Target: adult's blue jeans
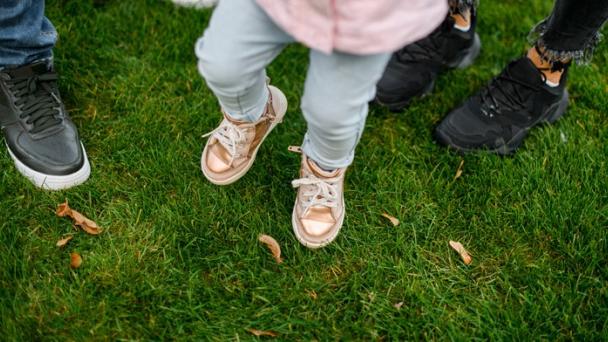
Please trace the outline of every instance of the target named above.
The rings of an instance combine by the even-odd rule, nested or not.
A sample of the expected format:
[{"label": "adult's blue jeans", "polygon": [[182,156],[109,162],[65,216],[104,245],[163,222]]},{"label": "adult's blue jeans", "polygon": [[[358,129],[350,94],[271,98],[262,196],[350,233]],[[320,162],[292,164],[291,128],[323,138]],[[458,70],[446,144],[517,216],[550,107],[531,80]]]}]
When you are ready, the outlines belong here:
[{"label": "adult's blue jeans", "polygon": [[57,33],[53,25],[44,15],[44,0],[0,0],[0,68],[7,67],[13,67],[28,64],[34,61],[44,59],[48,59],[52,57],[52,50],[57,39]]}]

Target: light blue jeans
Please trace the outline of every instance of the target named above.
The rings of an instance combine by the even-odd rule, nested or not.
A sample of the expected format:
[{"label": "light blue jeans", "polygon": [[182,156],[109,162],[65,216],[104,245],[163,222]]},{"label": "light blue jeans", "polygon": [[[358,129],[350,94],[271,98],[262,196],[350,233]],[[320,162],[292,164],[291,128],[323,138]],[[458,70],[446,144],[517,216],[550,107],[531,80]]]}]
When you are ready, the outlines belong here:
[{"label": "light blue jeans", "polygon": [[[224,111],[234,119],[252,122],[257,120],[263,113],[268,97],[265,69],[287,44],[294,42],[293,38],[276,25],[253,0],[220,1],[203,36],[196,42],[195,51],[199,60],[198,69],[218,99]],[[301,105],[301,109],[308,126],[302,147],[304,153],[323,168],[328,170],[346,167],[352,163],[355,148],[363,131],[368,110],[368,102],[375,97],[375,86],[389,60],[390,53],[370,55],[358,55],[336,52],[328,55],[311,49],[310,60]]]},{"label": "light blue jeans", "polygon": [[57,32],[51,23],[44,15],[44,0],[0,0],[0,68],[5,67],[18,66],[30,63],[37,60],[52,58],[52,51],[57,39]]}]

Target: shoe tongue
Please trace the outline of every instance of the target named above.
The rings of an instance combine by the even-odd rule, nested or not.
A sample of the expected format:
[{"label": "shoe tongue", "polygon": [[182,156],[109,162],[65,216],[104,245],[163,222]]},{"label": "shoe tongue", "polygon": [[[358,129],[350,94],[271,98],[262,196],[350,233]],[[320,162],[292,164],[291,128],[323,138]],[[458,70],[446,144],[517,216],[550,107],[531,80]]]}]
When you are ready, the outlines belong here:
[{"label": "shoe tongue", "polygon": [[24,66],[9,70],[8,73],[13,77],[27,77],[39,74],[42,74],[49,71],[49,68],[46,62],[35,62],[37,63],[29,64]]},{"label": "shoe tongue", "polygon": [[541,76],[541,73],[536,67],[531,60],[526,57],[523,57],[511,63],[510,68],[510,75],[514,78],[529,84],[533,82],[538,83],[543,83],[543,80]]},{"label": "shoe tongue", "polygon": [[228,121],[237,126],[240,126],[246,124],[252,124],[253,122],[244,121],[240,120],[237,120],[233,118],[228,114],[225,112],[223,112],[224,118],[226,118]]}]

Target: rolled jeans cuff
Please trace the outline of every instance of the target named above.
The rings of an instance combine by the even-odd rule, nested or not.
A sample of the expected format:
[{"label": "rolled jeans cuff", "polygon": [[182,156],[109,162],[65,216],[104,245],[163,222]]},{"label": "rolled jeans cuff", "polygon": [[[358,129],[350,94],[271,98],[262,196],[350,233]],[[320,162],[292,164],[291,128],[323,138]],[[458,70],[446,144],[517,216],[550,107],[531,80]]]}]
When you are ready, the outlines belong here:
[{"label": "rolled jeans cuff", "polygon": [[550,32],[548,25],[549,17],[536,25],[530,32],[528,36],[528,43],[536,47],[539,53],[544,60],[551,63],[571,61],[581,64],[586,64],[591,61],[595,49],[602,39],[602,35],[600,31],[594,32],[587,39],[561,37],[553,32]]}]

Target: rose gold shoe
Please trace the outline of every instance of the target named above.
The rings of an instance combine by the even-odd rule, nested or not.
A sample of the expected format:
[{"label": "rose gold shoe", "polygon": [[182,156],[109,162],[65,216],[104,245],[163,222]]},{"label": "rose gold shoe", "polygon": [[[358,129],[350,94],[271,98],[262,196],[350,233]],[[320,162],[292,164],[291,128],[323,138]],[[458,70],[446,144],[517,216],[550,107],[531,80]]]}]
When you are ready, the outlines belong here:
[{"label": "rose gold shoe", "polygon": [[299,188],[292,215],[292,223],[294,232],[297,238],[304,246],[314,249],[326,246],[336,238],[343,224],[345,215],[343,191],[343,187],[346,168],[339,169],[329,172],[322,169],[313,161],[309,159],[303,153],[300,174],[301,178],[295,180],[291,183],[295,188]]},{"label": "rose gold shoe", "polygon": [[285,96],[277,87],[269,86],[269,100],[265,112],[258,121],[251,123],[233,120],[224,113],[224,118],[219,127],[204,136],[210,136],[203,151],[201,159],[201,169],[206,178],[211,182],[218,185],[225,185],[233,183],[242,177],[251,167],[255,159],[258,150],[264,140],[277,124],[281,122],[287,109],[287,101]]}]

